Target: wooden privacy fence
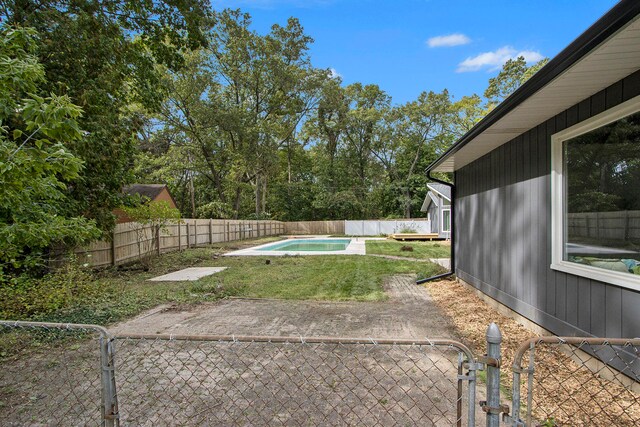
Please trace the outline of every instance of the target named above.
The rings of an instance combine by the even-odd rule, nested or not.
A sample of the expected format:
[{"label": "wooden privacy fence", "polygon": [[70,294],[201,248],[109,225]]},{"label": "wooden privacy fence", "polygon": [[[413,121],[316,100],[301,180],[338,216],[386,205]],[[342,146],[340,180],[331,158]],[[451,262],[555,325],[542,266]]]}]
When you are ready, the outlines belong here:
[{"label": "wooden privacy fence", "polygon": [[285,234],[284,222],[264,220],[259,221],[239,220],[182,219],[180,224],[169,224],[156,234],[151,226],[144,226],[134,222],[117,224],[110,241],[96,241],[85,247],[76,249],[75,253],[80,263],[86,263],[94,267],[120,264],[132,261],[152,253],[163,253],[216,243],[233,241]]},{"label": "wooden privacy fence", "polygon": [[[182,219],[180,224],[168,224],[158,233],[150,226],[146,226],[133,222],[117,224],[110,240],[97,241],[74,251],[79,262],[95,267],[115,265],[133,261],[152,253],[158,254],[216,243],[242,240],[268,236],[275,236],[285,234],[316,235],[338,235],[345,234],[345,220],[323,221],[309,221],[287,222],[264,220],[257,221],[245,220]],[[64,254],[58,253],[53,256],[53,265],[64,261]],[[361,224],[363,221],[349,221]],[[429,224],[423,221],[417,224]]]},{"label": "wooden privacy fence", "polygon": [[568,213],[568,235],[572,237],[579,237],[592,238],[600,240],[617,241],[640,240],[640,211],[614,211],[612,212],[574,213]]}]

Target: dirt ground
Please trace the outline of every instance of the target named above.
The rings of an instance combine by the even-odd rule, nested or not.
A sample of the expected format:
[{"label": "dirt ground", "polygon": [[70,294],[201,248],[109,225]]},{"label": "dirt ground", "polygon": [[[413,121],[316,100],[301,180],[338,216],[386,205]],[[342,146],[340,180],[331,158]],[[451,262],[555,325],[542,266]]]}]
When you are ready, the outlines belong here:
[{"label": "dirt ground", "polygon": [[[561,426],[640,426],[640,396],[629,389],[597,375],[582,365],[588,356],[570,357],[572,351],[568,346],[564,351],[551,347],[538,347],[536,354],[535,390],[532,409],[535,418],[539,420],[540,425]],[[424,283],[436,306],[440,308],[462,341],[471,347],[475,354],[482,354],[485,350],[485,337],[487,325],[491,322],[497,323],[502,333],[502,383],[505,392],[503,398],[505,402],[512,387],[512,375],[511,368],[516,351],[525,340],[538,336],[512,318],[504,316],[484,302],[475,292],[453,280]],[[639,369],[637,363],[628,365],[628,373],[638,375]],[[613,369],[605,369],[616,376],[622,375]],[[522,393],[526,393],[526,388],[523,384]],[[542,424],[545,419],[549,424]],[[527,353],[524,360],[528,360]]]},{"label": "dirt ground", "polygon": [[257,299],[227,299],[212,303],[184,306],[159,306],[132,319],[110,328],[111,333],[121,335],[129,333],[160,334],[216,334],[220,335],[307,336],[394,338],[456,338],[450,322],[435,305],[427,290],[415,285],[415,277],[410,275],[397,275],[387,279],[384,284],[389,300],[380,302],[340,302]]}]

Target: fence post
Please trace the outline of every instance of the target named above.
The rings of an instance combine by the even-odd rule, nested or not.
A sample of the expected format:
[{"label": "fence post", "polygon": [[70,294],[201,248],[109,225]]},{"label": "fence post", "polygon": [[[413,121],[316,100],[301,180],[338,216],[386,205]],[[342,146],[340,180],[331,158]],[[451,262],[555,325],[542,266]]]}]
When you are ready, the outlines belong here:
[{"label": "fence post", "polygon": [[157,242],[156,240],[157,251],[157,255],[160,255],[161,253],[161,231],[159,225],[156,229],[156,236]]},{"label": "fence post", "polygon": [[116,390],[114,356],[113,342],[109,336],[100,335],[100,349],[102,370],[101,371],[102,395],[102,410],[103,420],[102,425],[106,427],[119,427],[119,417]]},{"label": "fence post", "polygon": [[190,225],[187,221],[186,225],[186,229],[187,245],[187,249],[190,248]]},{"label": "fence post", "polygon": [[486,413],[486,427],[499,427],[500,421],[500,414],[502,411],[500,404],[500,374],[501,344],[502,338],[501,333],[498,327],[495,323],[491,323],[488,327],[486,332],[487,352],[486,397],[487,399],[485,403],[481,405]]},{"label": "fence post", "polygon": [[115,228],[114,231],[112,233],[111,250],[112,264],[114,267],[116,264],[116,245],[115,238],[116,240],[116,235]]},{"label": "fence post", "polygon": [[209,244],[212,244],[213,242],[213,230],[212,219],[210,219],[209,222]]}]

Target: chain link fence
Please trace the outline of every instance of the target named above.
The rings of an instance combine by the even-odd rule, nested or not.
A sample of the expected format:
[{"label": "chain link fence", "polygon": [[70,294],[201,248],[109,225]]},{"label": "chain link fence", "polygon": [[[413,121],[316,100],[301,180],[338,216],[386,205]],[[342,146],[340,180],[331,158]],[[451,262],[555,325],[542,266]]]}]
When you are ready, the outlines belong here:
[{"label": "chain link fence", "polygon": [[522,344],[515,356],[513,368],[513,403],[514,425],[539,426],[640,426],[640,339],[567,338],[544,337],[532,339]]},{"label": "chain link fence", "polygon": [[124,336],[115,338],[117,350],[116,367],[117,396],[120,407],[120,420],[127,425],[288,425],[292,426],[339,425],[396,426],[415,425],[467,425],[475,405],[469,406],[469,382],[458,378],[462,364],[473,356],[466,347],[452,341],[386,341],[316,338],[248,337],[218,337]]},{"label": "chain link fence", "polygon": [[474,425],[475,407],[475,372],[467,369],[474,361],[472,353],[463,344],[447,340],[397,340],[261,337],[133,335],[111,337],[103,328],[86,325],[64,325],[15,322],[0,322],[0,425],[124,425],[147,426],[178,425],[365,425],[378,426],[399,425]]},{"label": "chain link fence", "polygon": [[[365,425],[370,426],[441,425],[473,426],[482,424],[483,414],[476,420],[476,372],[485,368],[499,376],[499,357],[474,357],[466,346],[451,340],[390,340],[321,338],[139,335],[111,336],[100,326],[13,322],[0,321],[0,425],[15,426],[65,425],[142,426],[184,425]],[[504,415],[512,426],[640,426],[640,340],[543,337],[527,341],[518,349],[513,368],[512,416]],[[486,420],[501,412],[508,414],[508,407],[500,403],[499,386],[493,392],[487,383]]]},{"label": "chain link fence", "polygon": [[90,325],[67,325],[38,323],[0,322],[0,424],[4,426],[85,425],[99,425],[110,415],[105,409],[103,397],[105,392],[102,374],[107,363],[106,350],[109,344],[108,333],[102,328]]}]

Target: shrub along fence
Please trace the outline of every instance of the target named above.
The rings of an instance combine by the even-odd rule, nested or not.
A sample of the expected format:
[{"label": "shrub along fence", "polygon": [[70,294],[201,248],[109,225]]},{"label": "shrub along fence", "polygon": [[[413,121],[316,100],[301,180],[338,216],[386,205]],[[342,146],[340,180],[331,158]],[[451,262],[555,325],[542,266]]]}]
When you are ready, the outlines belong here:
[{"label": "shrub along fence", "polygon": [[[258,221],[242,220],[183,219],[179,224],[169,224],[159,230],[133,222],[117,224],[109,240],[96,241],[85,247],[77,248],[74,252],[80,263],[86,263],[94,267],[115,265],[133,261],[151,254],[158,254],[216,243],[242,240],[268,236],[280,235],[285,233],[284,223],[277,221],[264,220]],[[53,263],[64,261],[63,254],[57,254],[54,258]]]}]

